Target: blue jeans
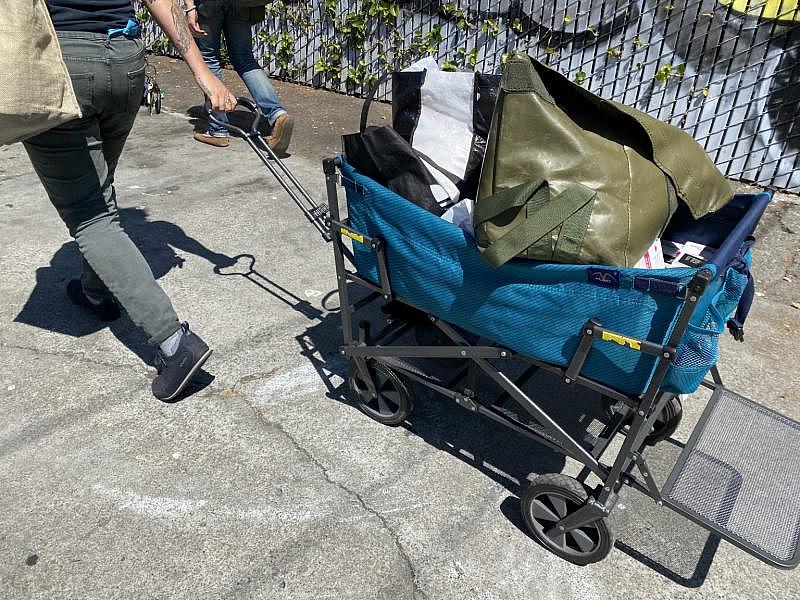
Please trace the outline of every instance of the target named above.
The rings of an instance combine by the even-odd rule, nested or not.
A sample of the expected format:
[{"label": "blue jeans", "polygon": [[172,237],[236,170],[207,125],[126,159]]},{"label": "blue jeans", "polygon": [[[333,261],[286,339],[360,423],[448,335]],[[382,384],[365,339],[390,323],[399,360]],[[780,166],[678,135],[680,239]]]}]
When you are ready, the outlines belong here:
[{"label": "blue jeans", "polygon": [[[208,35],[195,40],[207,65],[218,78],[222,79],[221,58],[221,34],[224,33],[229,56],[235,69],[244,82],[255,102],[260,107],[269,123],[273,125],[278,117],[286,112],[266,74],[254,57],[252,47],[252,29],[247,8],[236,8],[233,2],[202,2],[198,11],[198,24]],[[208,133],[220,135],[227,132],[224,128],[209,122]],[[215,113],[215,117],[221,121],[228,122],[227,114],[223,113]]]}]

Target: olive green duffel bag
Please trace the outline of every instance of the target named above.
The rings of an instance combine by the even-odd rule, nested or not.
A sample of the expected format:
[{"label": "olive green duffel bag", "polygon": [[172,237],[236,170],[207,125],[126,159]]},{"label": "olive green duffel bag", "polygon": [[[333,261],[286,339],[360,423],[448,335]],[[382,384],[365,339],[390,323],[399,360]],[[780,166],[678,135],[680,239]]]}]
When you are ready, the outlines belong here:
[{"label": "olive green duffel bag", "polygon": [[686,203],[695,219],[721,208],[733,197],[731,186],[719,172],[702,148],[686,133],[630,107],[598,97],[526,55],[517,53],[508,61],[504,69],[488,141],[474,215],[476,238],[486,260],[497,267],[514,257],[569,263],[599,264],[624,267],[634,265],[665,228],[680,200]]}]

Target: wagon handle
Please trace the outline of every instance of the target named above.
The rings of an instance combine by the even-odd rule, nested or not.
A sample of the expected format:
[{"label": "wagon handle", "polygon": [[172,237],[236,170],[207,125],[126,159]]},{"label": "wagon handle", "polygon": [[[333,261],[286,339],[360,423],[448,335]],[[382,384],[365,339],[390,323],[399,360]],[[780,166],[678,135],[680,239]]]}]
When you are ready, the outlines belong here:
[{"label": "wagon handle", "polygon": [[[259,125],[264,116],[263,112],[257,104],[245,97],[236,97],[237,105],[243,106],[255,114],[255,117],[251,125],[250,133],[257,134]],[[211,106],[210,102],[207,97],[204,104],[207,119],[211,122],[243,137],[248,135],[243,129],[233,125],[228,122],[224,122],[220,120],[215,116]]]},{"label": "wagon handle", "polygon": [[214,116],[209,102],[206,98],[205,108],[209,121],[217,124],[244,139],[277,181],[320,234],[327,243],[332,240],[327,223],[328,217],[328,206],[324,204],[318,204],[300,182],[283,163],[270,147],[259,130],[259,125],[264,115],[261,109],[255,102],[243,97],[237,97],[237,103],[254,113],[255,117],[251,125],[250,132],[229,123],[222,122]]}]

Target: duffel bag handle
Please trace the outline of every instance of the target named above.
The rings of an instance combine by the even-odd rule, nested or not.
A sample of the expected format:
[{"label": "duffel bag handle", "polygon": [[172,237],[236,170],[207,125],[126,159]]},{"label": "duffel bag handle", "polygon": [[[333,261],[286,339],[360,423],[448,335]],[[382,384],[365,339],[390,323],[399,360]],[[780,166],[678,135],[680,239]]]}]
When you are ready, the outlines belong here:
[{"label": "duffel bag handle", "polygon": [[475,227],[479,227],[505,212],[513,209],[526,210],[526,218],[499,238],[490,243],[483,253],[485,259],[496,268],[517,256],[557,227],[561,226],[553,257],[560,262],[577,262],[582,243],[593,207],[596,192],[581,184],[573,183],[559,194],[551,197],[548,182],[541,180],[536,180],[500,191],[476,203],[474,215]]}]

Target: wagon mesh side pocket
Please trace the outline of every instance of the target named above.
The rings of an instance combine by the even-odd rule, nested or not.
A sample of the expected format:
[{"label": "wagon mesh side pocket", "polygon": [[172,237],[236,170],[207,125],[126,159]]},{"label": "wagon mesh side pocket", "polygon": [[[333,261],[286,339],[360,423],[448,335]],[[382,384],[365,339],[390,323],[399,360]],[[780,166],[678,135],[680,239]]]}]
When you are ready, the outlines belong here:
[{"label": "wagon mesh side pocket", "polygon": [[665,381],[664,387],[678,393],[690,393],[696,390],[708,372],[717,362],[719,355],[719,336],[725,328],[725,324],[738,305],[748,281],[746,262],[743,268],[729,267],[726,272],[724,282],[720,290],[715,295],[698,325],[690,323],[678,348],[676,359]]}]

